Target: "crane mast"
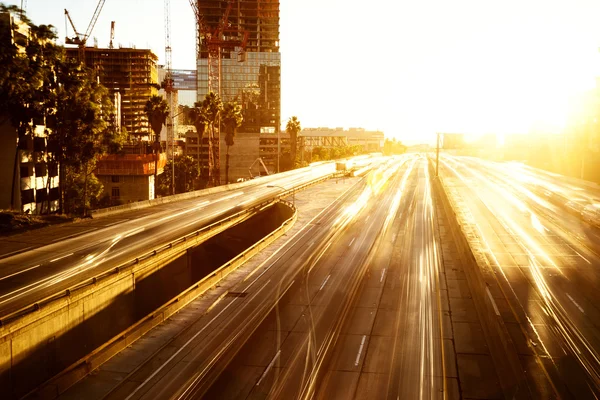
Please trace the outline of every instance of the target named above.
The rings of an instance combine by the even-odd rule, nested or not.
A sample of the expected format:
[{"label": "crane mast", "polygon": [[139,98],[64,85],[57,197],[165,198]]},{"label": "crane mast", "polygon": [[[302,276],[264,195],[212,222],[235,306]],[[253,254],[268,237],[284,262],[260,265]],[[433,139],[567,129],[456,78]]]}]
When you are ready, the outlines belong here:
[{"label": "crane mast", "polygon": [[173,115],[174,110],[173,93],[174,92],[172,70],[172,53],[170,31],[171,26],[170,15],[170,0],[164,0],[165,11],[165,67],[166,71],[163,86],[166,95],[166,99],[168,106],[168,114],[166,123],[167,133],[167,155],[171,157],[172,162],[171,166],[172,176],[172,194],[175,194],[174,162],[175,148],[175,141]]},{"label": "crane mast", "polygon": [[[211,28],[205,20],[200,11],[199,4],[199,0],[189,0],[191,6],[195,14],[197,27],[197,59],[200,59],[202,50],[205,49],[208,54],[207,60],[208,68],[208,93],[212,92],[222,97],[221,84],[221,65],[224,51],[228,51],[238,50],[238,61],[245,61],[244,54],[249,34],[247,31],[243,31],[240,27],[230,27],[229,18],[232,9],[233,1],[227,0],[227,7],[223,15],[215,28]],[[215,185],[220,183],[220,173],[219,169],[220,159],[220,140],[218,136],[214,138],[209,137],[209,150],[208,159],[209,181]]]}]

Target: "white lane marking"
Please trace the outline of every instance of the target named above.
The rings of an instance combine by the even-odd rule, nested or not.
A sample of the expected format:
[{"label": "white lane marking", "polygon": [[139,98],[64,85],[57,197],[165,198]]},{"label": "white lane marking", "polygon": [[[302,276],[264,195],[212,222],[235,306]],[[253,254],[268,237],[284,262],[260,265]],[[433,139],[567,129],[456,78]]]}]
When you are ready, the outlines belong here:
[{"label": "white lane marking", "polygon": [[64,255],[60,257],[53,259],[49,261],[51,263],[65,258],[70,256],[74,254],[75,253],[71,253]]},{"label": "white lane marking", "polygon": [[331,275],[332,274],[328,275],[322,284],[319,290],[320,291],[324,288],[329,279]]},{"label": "white lane marking", "polygon": [[380,281],[380,283],[383,282],[383,281],[385,275],[386,269],[385,267],[382,271]]},{"label": "white lane marking", "polygon": [[[185,343],[168,359],[153,372],[149,377],[133,390],[130,394],[126,399],[127,400],[131,399],[141,389],[161,371],[191,343],[206,329],[222,314],[232,305],[236,303],[233,301],[228,303],[224,308],[205,325],[200,329]],[[254,297],[260,293],[263,289],[267,287],[271,280],[268,280],[263,287],[256,292]]]},{"label": "white lane marking", "polygon": [[281,350],[278,350],[278,351],[274,357],[268,365],[266,369],[261,376],[259,380],[256,384],[256,386],[259,386],[262,381],[268,373],[281,353]]},{"label": "white lane marking", "polygon": [[395,242],[396,241],[397,235],[398,234],[394,233],[393,236],[392,242]]},{"label": "white lane marking", "polygon": [[2,259],[10,257],[11,255],[18,254],[22,253],[28,250],[33,248],[35,246],[30,246],[15,251],[3,254],[0,255],[0,259]]},{"label": "white lane marking", "polygon": [[54,243],[60,241],[61,241],[69,239],[97,230],[98,228],[95,227],[90,229],[85,230],[66,236],[57,238],[51,241],[50,243]]},{"label": "white lane marking", "polygon": [[129,221],[131,219],[122,219],[124,220],[120,220],[106,225],[104,225],[104,228],[108,227],[122,223]]},{"label": "white lane marking", "polygon": [[366,335],[363,335],[360,346],[358,350],[358,351],[355,362],[355,366],[358,366],[360,361],[360,357],[362,353],[363,348],[366,340]]},{"label": "white lane marking", "polygon": [[314,245],[315,242],[314,241],[310,243],[308,247],[309,248],[313,245]]},{"label": "white lane marking", "polygon": [[496,303],[493,298],[489,289],[489,287],[486,287],[486,291],[492,305],[497,316],[500,316],[500,313],[498,308],[497,307]]},{"label": "white lane marking", "polygon": [[566,295],[580,311],[585,314],[585,312],[583,308],[567,293]]},{"label": "white lane marking", "polygon": [[584,260],[590,265],[593,264],[590,261],[581,254],[575,250],[574,250],[577,255]]},{"label": "white lane marking", "polygon": [[12,277],[23,273],[39,267],[42,265],[40,264],[38,264],[36,265],[23,270],[21,270],[6,276],[0,278],[0,281],[7,279]]},{"label": "white lane marking", "polygon": [[370,216],[371,215],[368,215],[365,220],[366,223],[368,220],[369,220]]},{"label": "white lane marking", "polygon": [[354,237],[349,244],[348,247],[350,247],[353,243],[355,239]]}]

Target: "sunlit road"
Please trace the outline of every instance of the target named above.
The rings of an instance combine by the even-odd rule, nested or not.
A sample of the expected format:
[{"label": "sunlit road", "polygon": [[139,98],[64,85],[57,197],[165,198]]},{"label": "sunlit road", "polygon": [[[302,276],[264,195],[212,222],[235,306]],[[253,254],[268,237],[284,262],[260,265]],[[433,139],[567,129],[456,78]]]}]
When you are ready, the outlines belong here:
[{"label": "sunlit road", "polygon": [[0,256],[0,316],[33,303],[44,297],[65,289],[78,282],[133,259],[145,253],[234,213],[261,203],[275,196],[282,188],[266,186],[275,185],[288,189],[335,172],[335,164],[328,163],[259,179],[255,184],[233,191],[205,196],[160,206],[158,211],[146,209],[143,217],[135,218],[124,212],[122,219],[107,226],[96,226],[72,236],[58,237],[49,244],[12,255]]},{"label": "sunlit road", "polygon": [[433,212],[430,181],[426,159],[422,157],[405,157],[381,168],[337,203],[332,204],[287,245],[277,257],[239,285],[239,296],[223,298],[210,311],[211,319],[201,331],[187,333],[147,362],[154,368],[142,368],[110,394],[108,398],[298,398],[438,398],[444,387],[438,282],[439,252],[433,230]]},{"label": "sunlit road", "polygon": [[543,368],[545,379],[531,380],[527,383],[535,397],[596,398],[600,395],[600,290],[600,237],[597,229],[580,219],[579,212],[586,204],[598,201],[599,192],[597,185],[585,184],[517,164],[500,164],[476,159],[444,156],[440,164],[440,172],[449,190],[463,209],[466,223],[476,228],[480,248],[494,269],[503,294],[510,305],[512,315],[504,319],[518,350],[525,369],[526,359],[534,358]]}]

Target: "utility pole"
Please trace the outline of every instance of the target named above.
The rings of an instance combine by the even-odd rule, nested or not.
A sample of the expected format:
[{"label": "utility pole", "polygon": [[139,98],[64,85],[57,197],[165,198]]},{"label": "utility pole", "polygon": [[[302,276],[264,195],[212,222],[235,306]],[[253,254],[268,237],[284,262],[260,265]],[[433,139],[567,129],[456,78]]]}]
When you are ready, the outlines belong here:
[{"label": "utility pole", "polygon": [[440,135],[442,134],[438,132],[437,135],[436,157],[436,172],[435,176],[438,177],[439,175],[439,159],[440,141]]}]

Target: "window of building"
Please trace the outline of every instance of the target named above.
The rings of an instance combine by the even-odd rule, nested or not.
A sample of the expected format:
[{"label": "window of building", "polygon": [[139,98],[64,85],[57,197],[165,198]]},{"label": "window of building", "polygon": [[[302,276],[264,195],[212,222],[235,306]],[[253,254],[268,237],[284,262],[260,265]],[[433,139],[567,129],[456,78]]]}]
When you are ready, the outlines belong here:
[{"label": "window of building", "polygon": [[30,175],[30,170],[28,165],[22,165],[20,168],[20,174],[21,178],[29,177],[31,174]]},{"label": "window of building", "polygon": [[113,198],[119,198],[120,196],[120,188],[118,187],[113,187],[111,193]]},{"label": "window of building", "polygon": [[115,175],[111,176],[111,179],[112,183],[118,183],[120,182],[119,177],[118,175]]}]

